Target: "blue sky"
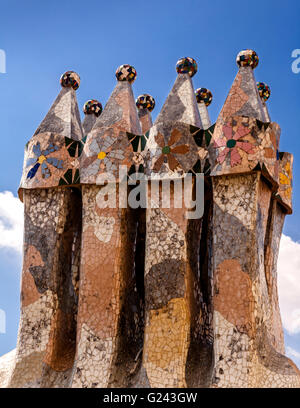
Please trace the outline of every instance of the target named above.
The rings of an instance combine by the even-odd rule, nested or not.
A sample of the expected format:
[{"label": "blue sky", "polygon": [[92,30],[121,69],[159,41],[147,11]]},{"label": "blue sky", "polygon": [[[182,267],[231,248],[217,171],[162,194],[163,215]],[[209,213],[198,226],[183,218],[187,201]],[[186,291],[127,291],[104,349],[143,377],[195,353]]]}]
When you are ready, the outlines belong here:
[{"label": "blue sky", "polygon": [[[260,62],[255,71],[256,80],[268,83],[271,88],[271,96],[268,105],[272,120],[280,124],[282,130],[280,150],[294,152],[294,215],[287,217],[284,232],[295,242],[300,240],[300,183],[298,175],[300,170],[300,141],[298,128],[300,100],[300,74],[294,74],[291,69],[293,49],[300,49],[300,2],[296,0],[279,1],[275,0],[256,1],[216,0],[205,1],[197,0],[154,0],[150,2],[132,1],[97,2],[67,1],[17,1],[1,2],[0,19],[0,48],[6,52],[6,74],[0,74],[0,135],[1,139],[0,192],[9,191],[16,195],[22,169],[24,145],[30,138],[47,112],[60,89],[59,77],[65,70],[75,70],[81,75],[81,85],[77,93],[80,109],[87,99],[96,98],[105,104],[116,83],[114,73],[119,65],[129,63],[136,68],[138,76],[133,86],[135,96],[147,92],[155,97],[156,105],[153,116],[157,115],[176,77],[175,64],[181,56],[191,56],[198,62],[198,72],[193,79],[195,87],[207,87],[212,91],[214,99],[208,110],[214,123],[237,72],[235,57],[241,49],[252,48],[259,54]],[[7,334],[0,334],[0,355],[15,347],[19,310],[19,295],[21,259],[20,251],[1,245],[0,252],[0,309],[5,310],[7,319]],[[300,329],[286,336],[287,346],[300,353]],[[4,228],[9,228],[14,219],[2,217]]]}]

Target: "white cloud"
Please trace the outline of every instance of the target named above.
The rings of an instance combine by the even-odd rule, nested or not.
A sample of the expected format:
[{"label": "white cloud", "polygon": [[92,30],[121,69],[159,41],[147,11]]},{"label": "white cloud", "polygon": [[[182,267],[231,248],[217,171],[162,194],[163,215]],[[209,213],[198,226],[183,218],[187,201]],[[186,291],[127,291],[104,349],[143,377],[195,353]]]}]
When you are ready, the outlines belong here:
[{"label": "white cloud", "polygon": [[288,346],[286,348],[286,355],[292,359],[299,360],[300,363],[300,352],[299,352]]},{"label": "white cloud", "polygon": [[22,248],[23,238],[23,205],[18,198],[13,195],[11,191],[0,192],[0,248],[6,248],[15,250],[21,252]]},{"label": "white cloud", "polygon": [[283,324],[284,328],[291,334],[295,334],[300,332],[300,243],[293,241],[289,236],[282,235],[279,254],[278,265],[278,279],[279,301]]}]

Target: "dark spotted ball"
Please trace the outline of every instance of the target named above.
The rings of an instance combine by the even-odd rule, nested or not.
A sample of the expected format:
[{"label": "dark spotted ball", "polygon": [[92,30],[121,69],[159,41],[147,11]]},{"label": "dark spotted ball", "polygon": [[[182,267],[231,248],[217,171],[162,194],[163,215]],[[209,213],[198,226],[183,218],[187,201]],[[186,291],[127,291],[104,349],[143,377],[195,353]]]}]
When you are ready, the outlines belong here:
[{"label": "dark spotted ball", "polygon": [[176,65],[176,69],[178,73],[183,74],[188,73],[192,78],[196,73],[198,68],[197,65],[196,61],[192,58],[188,57],[185,57],[178,60]]},{"label": "dark spotted ball", "polygon": [[94,114],[97,118],[102,112],[102,105],[99,101],[95,100],[89,100],[84,104],[83,109],[84,114]]},{"label": "dark spotted ball", "polygon": [[146,109],[150,112],[154,109],[155,105],[155,100],[151,95],[147,94],[143,94],[139,96],[138,96],[136,100],[136,105],[138,109]]},{"label": "dark spotted ball", "polygon": [[118,67],[118,68],[116,71],[116,77],[118,81],[128,81],[129,83],[133,83],[136,78],[137,74],[137,73],[134,67],[130,65],[126,64]]},{"label": "dark spotted ball", "polygon": [[253,69],[257,67],[259,60],[258,56],[255,51],[251,50],[241,50],[237,56],[236,61],[238,66],[243,67],[249,66],[253,68]]},{"label": "dark spotted ball", "polygon": [[198,103],[204,102],[206,106],[209,106],[211,104],[213,97],[211,91],[205,88],[198,88],[195,92],[196,99]]},{"label": "dark spotted ball", "polygon": [[271,93],[270,88],[268,85],[262,82],[257,82],[257,87],[260,95],[263,100],[266,101],[269,99]]},{"label": "dark spotted ball", "polygon": [[80,82],[80,78],[78,74],[76,72],[72,71],[68,71],[63,74],[62,74],[60,79],[60,83],[62,87],[71,87],[75,90],[77,90],[79,88]]}]

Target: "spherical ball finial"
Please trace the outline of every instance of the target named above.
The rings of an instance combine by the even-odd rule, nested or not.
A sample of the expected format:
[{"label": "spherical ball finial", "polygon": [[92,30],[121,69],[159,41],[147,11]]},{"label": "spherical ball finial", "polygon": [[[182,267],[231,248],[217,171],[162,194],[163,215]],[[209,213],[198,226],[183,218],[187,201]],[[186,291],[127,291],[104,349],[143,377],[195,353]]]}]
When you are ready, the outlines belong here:
[{"label": "spherical ball finial", "polygon": [[249,66],[253,69],[257,67],[259,60],[259,58],[255,51],[247,49],[248,50],[243,50],[239,52],[236,59],[237,65],[241,67]]},{"label": "spherical ball finial", "polygon": [[137,73],[134,67],[130,65],[126,64],[119,66],[116,71],[116,77],[118,81],[129,81],[127,82],[132,83],[135,81],[137,74]]},{"label": "spherical ball finial", "polygon": [[261,98],[265,101],[267,101],[269,99],[271,92],[270,87],[266,84],[262,82],[257,82],[257,86],[258,90],[259,93]]},{"label": "spherical ball finial", "polygon": [[77,90],[79,88],[80,82],[80,78],[78,74],[76,72],[72,71],[68,71],[61,75],[60,79],[60,83],[62,87],[71,87],[75,90]]},{"label": "spherical ball finial", "polygon": [[196,73],[198,68],[197,65],[196,61],[192,58],[188,57],[185,57],[178,60],[176,65],[176,69],[179,74],[183,74],[188,73],[192,78]]},{"label": "spherical ball finial", "polygon": [[92,99],[90,100],[89,100],[84,104],[83,109],[84,114],[88,115],[89,114],[93,114],[97,117],[99,117],[102,112],[102,105],[99,101]]},{"label": "spherical ball finial", "polygon": [[195,94],[197,102],[198,103],[204,102],[206,106],[209,106],[211,104],[213,97],[211,91],[205,88],[198,88],[195,92]]},{"label": "spherical ball finial", "polygon": [[146,109],[150,112],[154,109],[155,105],[155,100],[151,95],[147,94],[141,94],[143,95],[139,95],[136,100],[136,105],[138,109]]}]

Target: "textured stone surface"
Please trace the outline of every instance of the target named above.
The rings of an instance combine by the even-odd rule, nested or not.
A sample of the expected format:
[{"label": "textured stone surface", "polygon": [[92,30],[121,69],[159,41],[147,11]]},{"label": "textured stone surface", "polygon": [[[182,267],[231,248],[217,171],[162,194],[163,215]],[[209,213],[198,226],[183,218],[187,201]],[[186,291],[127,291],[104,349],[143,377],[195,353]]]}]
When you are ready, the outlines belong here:
[{"label": "textured stone surface", "polygon": [[[125,387],[129,388],[170,387],[300,387],[300,373],[294,363],[284,355],[284,340],[277,293],[277,258],[285,216],[292,212],[292,154],[279,152],[280,126],[270,120],[268,110],[258,91],[252,69],[258,61],[252,50],[239,54],[238,62],[241,66],[216,123],[211,126],[205,103],[196,101],[191,76],[195,71],[194,61],[179,65],[179,74],[154,124],[146,106],[136,106],[131,85],[137,74],[130,66],[121,66],[117,72],[118,82],[101,115],[87,114],[82,131],[74,89],[69,79],[26,148],[20,194],[24,202],[24,244],[21,295],[21,313],[17,349],[0,358],[0,387]],[[113,207],[103,206],[104,198],[113,193],[138,197],[134,184],[123,186],[126,174],[132,183],[136,172],[149,176],[144,196],[140,185],[140,206],[126,208],[118,200]],[[198,200],[204,200],[204,211],[200,219],[188,219],[187,211],[197,192],[195,179],[204,172],[204,190]],[[106,172],[112,173],[118,183],[102,185],[101,177]],[[175,186],[190,174],[193,182],[181,191]],[[162,196],[165,186],[161,183],[170,182],[168,199]],[[119,173],[119,165],[124,165],[125,173]]]},{"label": "textured stone surface", "polygon": [[55,190],[51,189],[43,190],[25,190],[24,195],[25,220],[24,243],[24,253],[21,294],[22,307],[15,361],[9,384],[10,387],[28,386],[34,384],[43,384],[47,386],[48,378],[52,371],[64,372],[72,368],[75,351],[75,346],[77,303],[76,283],[77,279],[80,242],[80,225],[81,221],[77,214],[81,206],[77,204],[76,195],[71,189],[60,189]]}]

